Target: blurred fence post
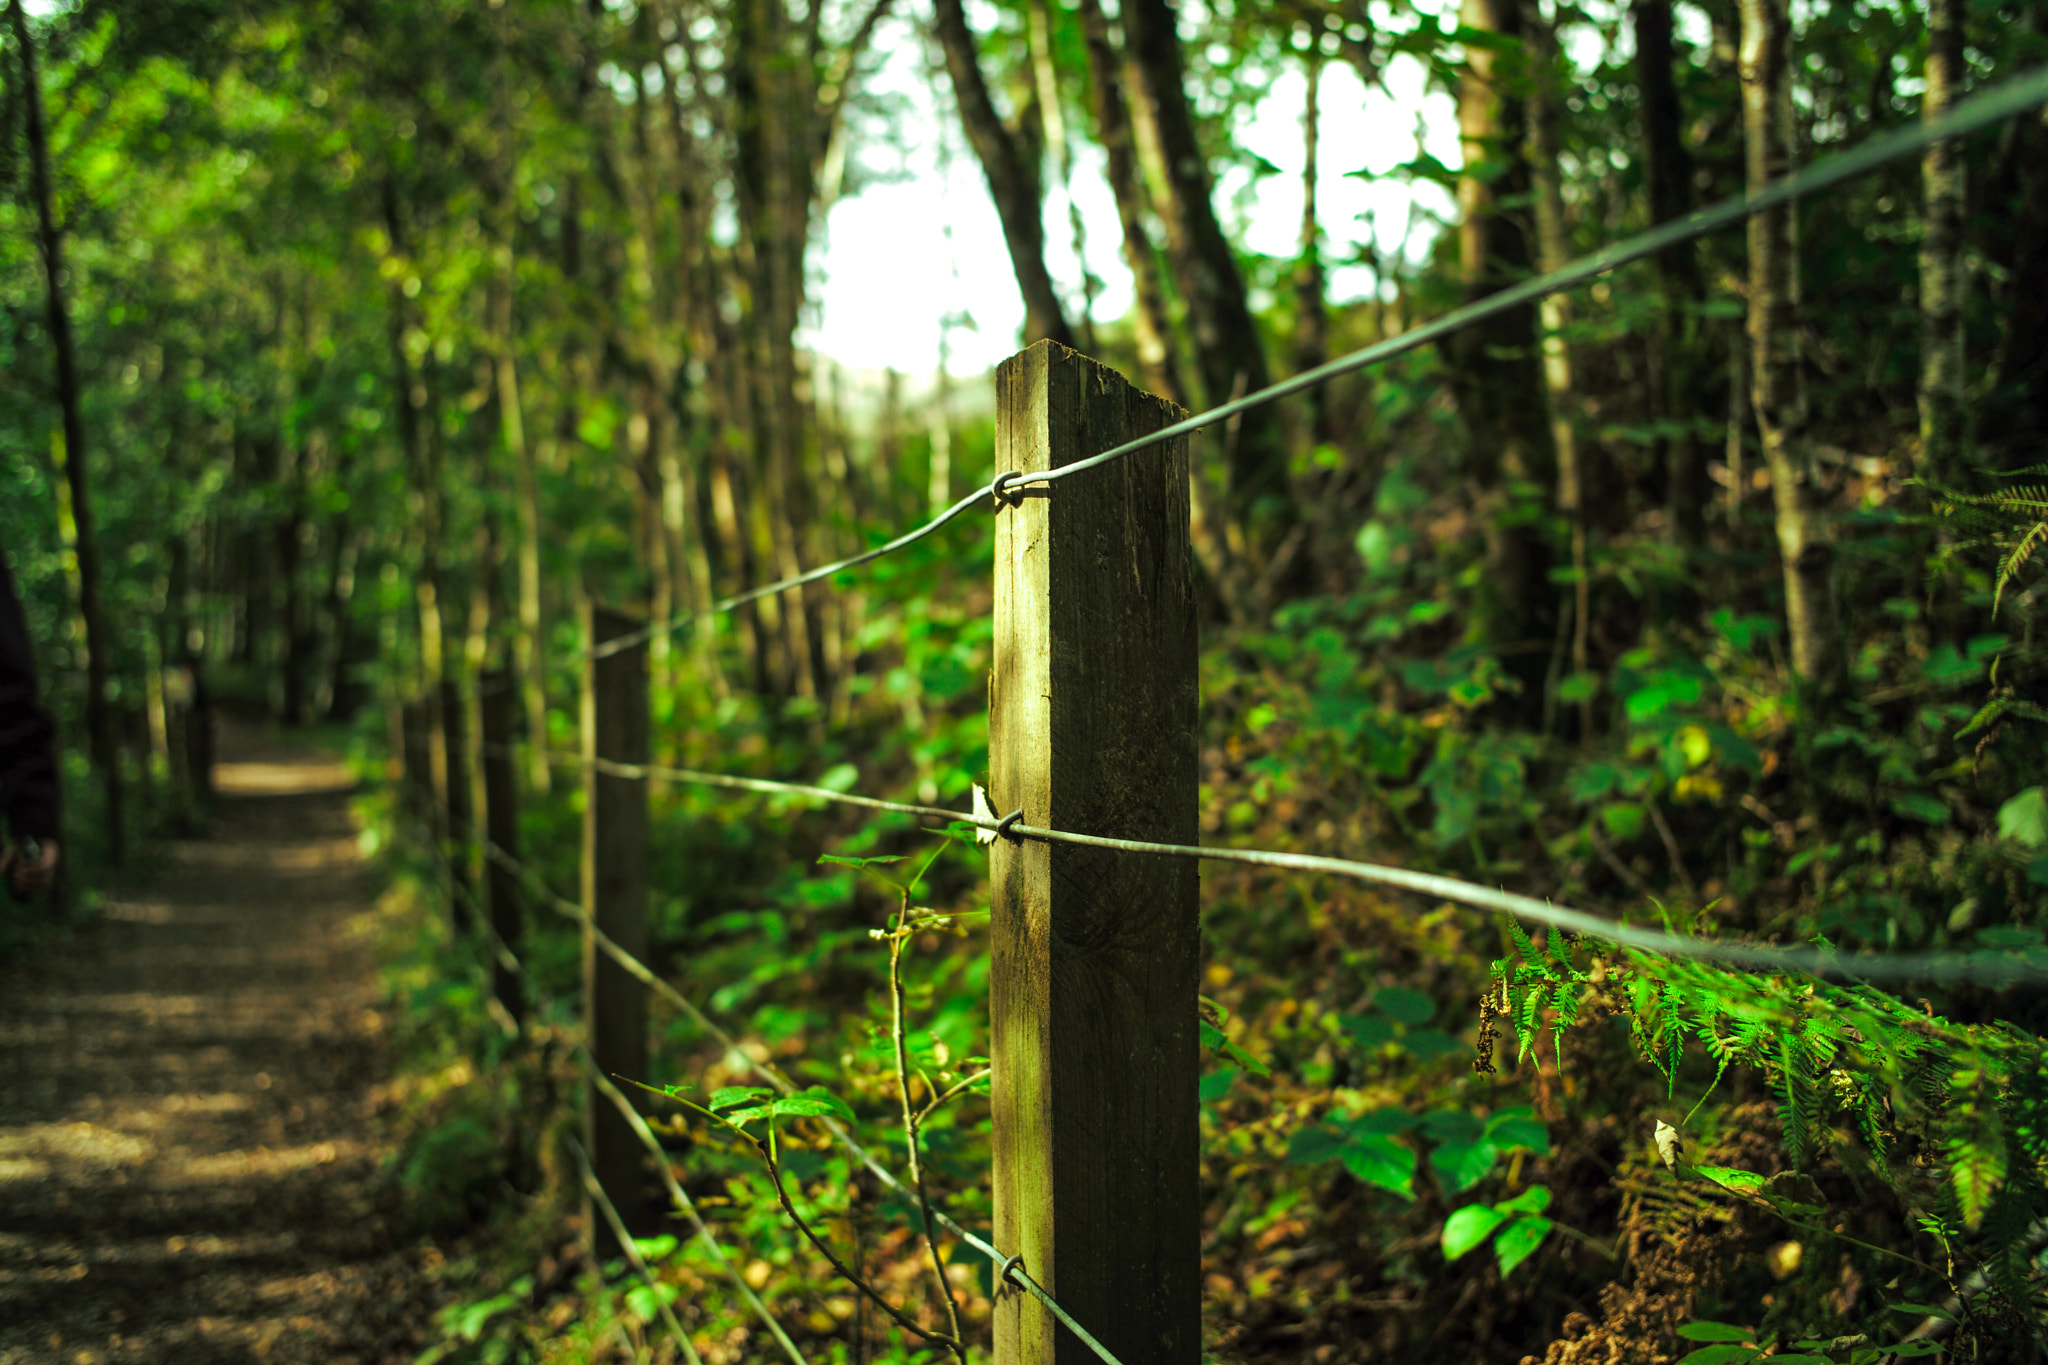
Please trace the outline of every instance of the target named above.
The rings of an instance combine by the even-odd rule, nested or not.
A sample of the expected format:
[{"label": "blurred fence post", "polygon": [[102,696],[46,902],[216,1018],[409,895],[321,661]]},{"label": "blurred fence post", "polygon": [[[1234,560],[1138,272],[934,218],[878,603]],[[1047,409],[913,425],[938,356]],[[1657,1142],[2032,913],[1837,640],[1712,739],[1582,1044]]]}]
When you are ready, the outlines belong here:
[{"label": "blurred fence post", "polygon": [[[598,771],[597,761],[644,766],[649,760],[651,726],[647,674],[648,648],[644,641],[589,663],[581,726],[586,787],[582,892],[586,916],[583,941],[583,983],[589,1047],[598,1072],[634,1080],[647,1079],[647,1001],[645,987],[597,947],[593,927],[634,957],[644,957],[647,946],[649,818],[646,779]],[[585,1086],[585,1145],[600,1183],[634,1236],[649,1235],[657,1225],[654,1206],[646,1196],[645,1150],[622,1114],[593,1086]],[[639,629],[641,621],[592,606],[587,609],[585,638],[593,648]],[[585,1224],[597,1247],[606,1247],[612,1238],[585,1209]]]},{"label": "blurred fence post", "polygon": [[433,800],[430,759],[428,753],[428,731],[424,704],[417,699],[403,704],[401,709],[402,763],[407,810],[416,819],[431,825]]},{"label": "blurred fence post", "polygon": [[443,789],[445,804],[445,853],[454,885],[450,889],[450,918],[458,932],[467,932],[474,926],[474,800],[470,765],[468,759],[467,709],[460,684],[454,679],[443,679],[438,690],[445,777]]},{"label": "blurred fence post", "polygon": [[[512,730],[515,709],[518,704],[517,689],[510,674],[501,670],[484,674],[480,681],[481,762],[485,793],[485,827],[487,841],[515,862],[519,858],[520,840]],[[495,937],[517,958],[523,947],[523,901],[519,878],[510,866],[487,855],[484,860],[489,918]],[[524,1021],[524,995],[519,977],[504,962],[494,959],[494,995],[514,1024]]]},{"label": "blurred fence post", "polygon": [[[1194,862],[999,837],[990,851],[995,1240],[1127,1365],[1195,1365],[1200,1356],[1198,876]],[[1198,841],[1197,624],[1191,578],[1188,445],[1184,437],[1064,481],[999,494],[995,556],[994,666],[990,697],[991,799],[999,816],[1021,810],[1023,824],[1190,845]],[[1043,473],[1171,423],[1181,410],[1131,386],[1117,373],[1055,343],[1040,342],[999,368],[995,469]],[[1079,1365],[1088,1351],[1034,1299],[1008,1286],[997,1299],[997,1365]]]}]

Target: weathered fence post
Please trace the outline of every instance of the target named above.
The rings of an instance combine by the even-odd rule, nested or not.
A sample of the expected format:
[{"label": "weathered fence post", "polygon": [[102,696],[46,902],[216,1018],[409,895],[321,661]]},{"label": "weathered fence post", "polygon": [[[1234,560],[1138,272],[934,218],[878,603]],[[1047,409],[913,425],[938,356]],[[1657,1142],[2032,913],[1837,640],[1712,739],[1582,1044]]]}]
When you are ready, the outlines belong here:
[{"label": "weathered fence post", "polygon": [[[647,674],[648,649],[644,641],[591,661],[583,698],[582,733],[586,796],[582,890],[587,916],[583,939],[583,978],[589,1047],[598,1071],[639,1081],[647,1076],[647,1000],[644,986],[597,947],[593,926],[630,955],[645,956],[647,938],[649,818],[646,779],[599,771],[597,761],[644,766],[649,760],[651,730]],[[654,1208],[645,1196],[645,1151],[625,1119],[596,1087],[585,1087],[585,1145],[599,1181],[636,1237],[655,1229]],[[640,621],[606,610],[588,607],[586,637],[593,647],[640,628]],[[586,1209],[585,1224],[601,1247],[610,1240]]]},{"label": "weathered fence post", "polygon": [[459,682],[445,678],[438,689],[445,776],[444,786],[446,839],[444,848],[451,874],[450,917],[458,932],[466,932],[474,926],[473,898],[474,894],[473,845],[474,820],[472,779],[467,750],[467,709]]},{"label": "weathered fence post", "polygon": [[[1000,837],[991,854],[995,1241],[1127,1365],[1194,1365],[1200,1354],[1198,1150],[1198,875],[1194,862]],[[1198,842],[1197,627],[1190,571],[1188,451],[1184,437],[1050,486],[1022,486],[996,512],[994,669],[990,693],[991,797],[1000,815],[1022,810],[1023,824],[1186,845]],[[996,469],[1043,473],[1175,421],[1175,405],[1133,388],[1114,371],[1055,343],[1040,342],[999,368]],[[995,1356],[1000,1365],[1078,1365],[1090,1355],[1036,1300],[1010,1287],[998,1297]]]},{"label": "weathered fence post", "polygon": [[[518,859],[520,845],[512,729],[518,699],[514,682],[508,672],[496,671],[484,674],[480,681],[481,760],[485,792],[485,838],[507,858]],[[497,938],[516,957],[521,952],[523,936],[523,900],[519,880],[513,869],[485,852],[487,902],[491,927]],[[500,960],[494,966],[494,995],[515,1024],[524,1019],[524,998],[519,976]]]}]

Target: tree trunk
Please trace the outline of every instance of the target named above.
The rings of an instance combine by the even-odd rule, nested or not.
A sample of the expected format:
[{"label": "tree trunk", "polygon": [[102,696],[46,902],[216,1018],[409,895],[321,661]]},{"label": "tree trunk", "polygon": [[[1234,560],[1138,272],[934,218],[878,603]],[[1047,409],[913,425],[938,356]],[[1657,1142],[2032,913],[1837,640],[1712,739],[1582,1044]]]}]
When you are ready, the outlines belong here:
[{"label": "tree trunk", "polygon": [[1999,460],[2005,466],[2035,463],[2029,452],[2048,430],[2048,310],[2039,305],[2048,295],[2048,109],[2038,117],[2020,130],[2023,138],[2022,198],[2016,217],[2016,246],[2005,291],[2004,326],[1998,351],[1994,385],[2000,404],[1998,421],[2005,452]]},{"label": "tree trunk", "polygon": [[[1462,330],[1444,344],[1467,443],[1466,470],[1472,504],[1486,540],[1486,568],[1475,603],[1471,631],[1474,641],[1515,650],[1507,662],[1524,683],[1524,703],[1539,703],[1543,661],[1533,650],[1551,612],[1546,550],[1539,530],[1540,512],[1551,491],[1554,462],[1535,308],[1524,305]],[[1466,166],[1489,173],[1461,175],[1459,244],[1466,299],[1478,300],[1529,274],[1535,260],[1516,205],[1528,202],[1532,183],[1525,148],[1528,110],[1512,64],[1501,62],[1496,47],[1473,45],[1459,89],[1459,119]],[[1460,21],[1467,27],[1519,41],[1522,32],[1517,0],[1465,0]]]},{"label": "tree trunk", "polygon": [[1172,326],[1157,252],[1145,222],[1145,193],[1131,117],[1119,78],[1123,63],[1114,46],[1109,22],[1098,0],[1079,0],[1078,7],[1088,50],[1097,134],[1107,156],[1107,178],[1119,213],[1125,259],[1134,277],[1137,304],[1133,320],[1140,371],[1146,388],[1187,408],[1190,398],[1174,358]]},{"label": "tree trunk", "polygon": [[514,663],[527,730],[526,777],[535,792],[548,792],[552,780],[546,754],[545,632],[542,601],[541,514],[537,461],[526,437],[515,349],[514,312],[515,271],[513,249],[509,240],[501,244],[493,330],[496,341],[494,363],[500,440],[513,466],[519,533],[517,560],[517,627],[514,637]]},{"label": "tree trunk", "polygon": [[114,716],[109,696],[112,644],[101,601],[102,570],[90,484],[82,410],[82,392],[68,310],[63,291],[66,276],[63,235],[56,221],[54,194],[35,50],[21,0],[9,0],[8,9],[22,72],[21,89],[37,219],[38,243],[46,278],[46,320],[55,356],[56,384],[64,438],[64,470],[70,496],[81,614],[88,657],[86,715],[91,760],[101,782],[108,862],[117,868],[125,859],[124,791]]},{"label": "tree trunk", "polygon": [[975,37],[967,25],[962,0],[934,0],[934,28],[942,50],[969,143],[981,165],[995,203],[1026,311],[1024,344],[1047,338],[1071,348],[1076,342],[1045,264],[1042,213],[1043,191],[1034,149],[1028,147],[1005,126],[994,106],[981,71]]},{"label": "tree trunk", "polygon": [[[1306,90],[1303,121],[1305,163],[1302,182],[1304,203],[1293,282],[1295,297],[1294,366],[1297,373],[1314,369],[1328,360],[1328,324],[1317,198],[1317,175],[1320,134],[1319,91],[1322,62],[1313,48],[1304,59]],[[1304,396],[1309,408],[1308,441],[1311,446],[1328,444],[1333,436],[1327,385],[1319,385]]]},{"label": "tree trunk", "polygon": [[[1965,359],[1962,298],[1965,179],[1964,147],[1958,138],[1929,143],[1923,155],[1924,225],[1919,255],[1920,299],[1920,369],[1918,399],[1920,446],[1917,474],[1938,485],[1951,485],[1959,479],[1965,466]],[[1932,119],[1947,110],[1962,97],[1966,71],[1964,54],[1966,6],[1963,0],[1931,0],[1922,117]]]},{"label": "tree trunk", "polygon": [[[1689,428],[1694,416],[1705,407],[1706,389],[1697,376],[1698,327],[1696,306],[1704,295],[1695,244],[1685,241],[1658,254],[1657,263],[1665,294],[1662,324],[1651,335],[1652,398],[1655,415],[1673,428],[1661,441],[1665,458],[1667,519],[1674,543],[1694,547],[1703,541],[1711,489],[1706,474],[1705,446]],[[1633,12],[1646,185],[1652,224],[1682,218],[1693,209],[1692,160],[1683,138],[1683,112],[1674,77],[1673,17],[1670,0],[1637,0]]]},{"label": "tree trunk", "polygon": [[[1213,404],[1267,386],[1270,372],[1235,257],[1214,211],[1208,165],[1199,144],[1187,95],[1175,12],[1168,0],[1126,0],[1122,12],[1127,64],[1137,73],[1129,85],[1134,97],[1144,100],[1157,137],[1164,181],[1161,198],[1169,253],[1185,298],[1205,400]],[[1269,405],[1244,414],[1233,441],[1227,470],[1229,507],[1260,573],[1271,572],[1273,556],[1300,518],[1290,485],[1287,458],[1275,413]]]},{"label": "tree trunk", "polygon": [[[1570,295],[1560,290],[1541,299],[1542,357],[1557,475],[1557,504],[1569,520],[1572,564],[1570,661],[1574,676],[1589,674],[1590,602],[1589,548],[1578,431],[1582,409],[1566,334],[1571,324]],[[1533,3],[1524,17],[1534,40],[1531,45],[1535,65],[1530,114],[1531,162],[1540,269],[1548,273],[1567,264],[1571,254],[1559,164],[1562,79],[1555,36]],[[1578,704],[1579,733],[1582,740],[1592,735],[1592,698],[1583,694]]]},{"label": "tree trunk", "polygon": [[[1793,669],[1800,680],[1826,697],[1844,682],[1838,627],[1832,595],[1832,546],[1820,525],[1807,428],[1808,414],[1800,373],[1794,226],[1791,206],[1780,206],[1753,214],[1748,221],[1749,293],[1747,326],[1751,353],[1752,400],[1761,445],[1772,481]],[[1744,116],[1746,183],[1752,194],[1793,168],[1793,110],[1790,88],[1790,23],[1785,0],[1741,0],[1741,78]]]}]

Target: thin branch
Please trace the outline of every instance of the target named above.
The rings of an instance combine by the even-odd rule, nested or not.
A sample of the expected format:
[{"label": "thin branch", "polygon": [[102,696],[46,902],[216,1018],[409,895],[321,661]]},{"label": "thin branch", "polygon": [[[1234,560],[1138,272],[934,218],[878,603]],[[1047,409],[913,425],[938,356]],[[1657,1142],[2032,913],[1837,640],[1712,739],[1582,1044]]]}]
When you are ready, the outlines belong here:
[{"label": "thin branch", "polygon": [[925,1329],[893,1305],[877,1290],[841,1260],[795,1209],[768,1141],[749,1135],[770,1176],[780,1203],[785,1213],[839,1275],[853,1285],[885,1311],[898,1325],[926,1340],[946,1346],[965,1358],[964,1349],[957,1338]]}]

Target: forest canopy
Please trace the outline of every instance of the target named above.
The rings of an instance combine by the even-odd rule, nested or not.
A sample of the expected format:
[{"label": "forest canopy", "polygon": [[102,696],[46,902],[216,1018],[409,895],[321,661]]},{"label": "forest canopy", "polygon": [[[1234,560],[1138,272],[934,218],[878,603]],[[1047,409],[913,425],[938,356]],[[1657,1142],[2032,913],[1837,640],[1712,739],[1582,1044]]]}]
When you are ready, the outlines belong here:
[{"label": "forest canopy", "polygon": [[[645,621],[652,763],[966,811],[990,773],[993,499],[896,554],[759,597],[750,590],[880,546],[1003,473],[987,379],[822,350],[833,208],[887,188],[914,143],[972,168],[921,202],[996,226],[1002,267],[961,284],[1022,323],[994,352],[1058,342],[1190,412],[1224,404],[2048,71],[2043,0],[1463,0],[495,0],[8,3],[0,56],[0,529],[63,738],[70,904],[83,909],[155,840],[204,833],[216,715],[343,732],[389,783],[363,805],[366,833],[416,900],[418,970],[396,976],[421,1062],[475,1059],[407,1110],[412,1155],[395,1177],[461,1268],[432,1360],[596,1360],[683,1347],[718,1365],[788,1350],[858,1361],[987,1351],[994,1282],[832,1140],[829,1120],[902,1157],[962,1224],[990,1228],[988,867],[979,845],[892,815],[655,777],[645,958],[695,1013],[655,1014],[644,1083],[703,1109],[649,1104],[683,1187],[747,1262],[744,1291],[696,1241],[647,1238],[653,1289],[621,1263],[541,1275],[582,1195],[568,1151],[583,948],[574,919],[535,909],[520,946],[531,1014],[505,1031],[475,917],[429,914],[489,879],[482,811],[490,697],[505,701],[531,904],[583,884],[585,700],[594,622]],[[1388,863],[1767,954],[1740,964],[1661,954],[1328,875],[1205,863],[1200,898],[1202,1353],[1220,1360],[1748,1361],[2039,1360],[2048,1318],[2047,655],[2037,633],[2048,509],[2048,116],[2039,103],[1206,428],[1189,439],[1201,843]],[[1328,175],[1401,189],[1407,235],[1333,217]],[[1332,98],[1370,101],[1374,140],[1413,140],[1413,158],[1375,174]],[[947,269],[907,250],[837,266],[887,280]],[[1299,172],[1257,154],[1284,89]],[[1828,972],[1770,965],[1774,945],[1839,953]],[[928,325],[942,339],[977,324],[964,301]],[[785,1173],[752,1143],[782,1123]],[[771,1060],[799,1090],[753,1089]]]}]

